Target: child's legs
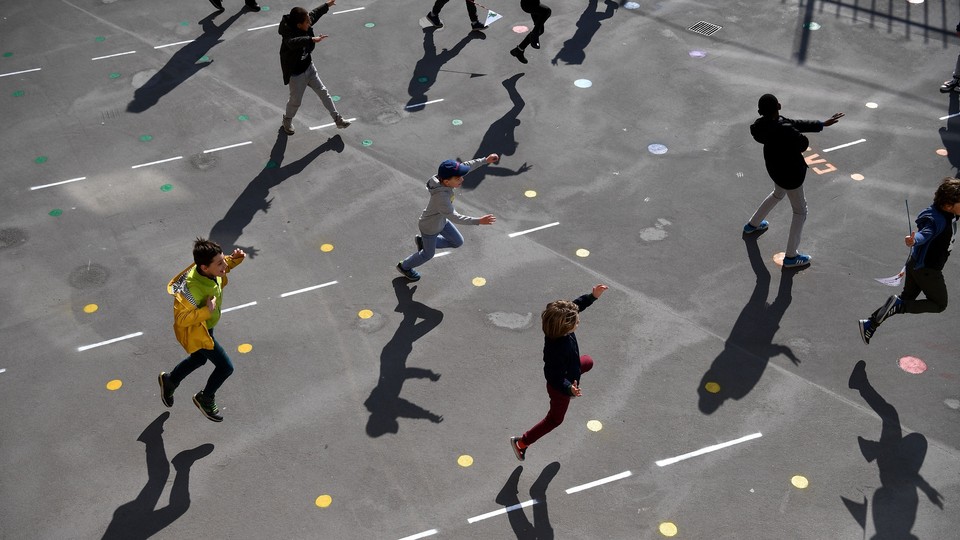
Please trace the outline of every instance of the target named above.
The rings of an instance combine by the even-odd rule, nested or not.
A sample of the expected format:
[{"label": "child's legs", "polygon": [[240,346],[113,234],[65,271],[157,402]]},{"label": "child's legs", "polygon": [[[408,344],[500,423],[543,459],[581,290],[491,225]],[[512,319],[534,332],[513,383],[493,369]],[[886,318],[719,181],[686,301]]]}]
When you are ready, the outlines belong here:
[{"label": "child's legs", "polygon": [[471,0],[465,0],[466,7],[469,17],[471,21],[478,21],[478,16],[476,4]]},{"label": "child's legs", "polygon": [[[905,313],[939,313],[946,309],[948,301],[948,293],[943,276],[942,271],[933,269],[925,268],[917,270],[913,269],[912,265],[908,265],[907,272],[905,277],[904,296],[911,292],[912,297],[900,297],[903,302],[901,310]],[[921,300],[915,300],[922,290],[925,298]]]},{"label": "child's legs", "polygon": [[804,224],[807,214],[807,206],[802,185],[799,187],[785,192],[790,200],[793,211],[793,215],[785,253],[785,257],[795,257],[797,254]]},{"label": "child's legs", "polygon": [[177,364],[170,374],[170,382],[176,387],[191,373],[208,361],[203,349],[194,352]]},{"label": "child's legs", "polygon": [[749,221],[749,222],[753,227],[757,227],[760,223],[767,215],[786,195],[786,190],[775,184],[774,190],[765,198]]},{"label": "child's legs", "polygon": [[570,396],[565,394],[561,391],[554,389],[548,382],[546,386],[550,399],[550,407],[546,416],[538,423],[521,437],[522,441],[527,445],[531,445],[540,438],[554,429],[562,423],[570,401]]},{"label": "child's legs", "polygon": [[423,250],[415,253],[407,257],[401,264],[402,268],[409,270],[421,265],[433,258],[435,254],[435,250],[437,246],[439,233],[435,235],[422,235]]},{"label": "child's legs", "polygon": [[953,78],[956,79],[960,79],[960,54],[958,54],[957,60],[954,71],[953,72]]},{"label": "child's legs", "polygon": [[458,248],[463,245],[464,240],[461,234],[452,222],[447,220],[437,239],[437,248]]},{"label": "child's legs", "polygon": [[434,15],[439,16],[440,12],[444,6],[449,0],[436,0],[436,1],[431,11]]},{"label": "child's legs", "polygon": [[315,66],[311,64],[306,73],[307,77],[307,83],[310,88],[314,90],[321,102],[335,120],[340,116],[330,95],[327,89],[319,77]]},{"label": "child's legs", "polygon": [[214,338],[214,350],[203,350],[206,357],[215,367],[208,380],[203,392],[206,397],[212,397],[223,383],[234,371],[234,366],[222,347]]},{"label": "child's legs", "polygon": [[306,89],[308,84],[307,79],[307,72],[299,75],[295,75],[290,77],[288,86],[290,95],[286,107],[285,116],[291,119],[295,116],[302,102],[302,98]]}]

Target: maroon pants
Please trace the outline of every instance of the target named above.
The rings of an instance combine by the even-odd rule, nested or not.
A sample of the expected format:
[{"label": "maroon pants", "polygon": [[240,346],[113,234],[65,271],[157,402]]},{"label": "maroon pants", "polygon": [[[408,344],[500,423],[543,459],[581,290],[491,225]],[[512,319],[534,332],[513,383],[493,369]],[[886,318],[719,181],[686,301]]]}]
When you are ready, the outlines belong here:
[{"label": "maroon pants", "polygon": [[[522,436],[522,440],[525,444],[530,445],[557,427],[562,423],[570,401],[572,396],[554,388],[547,382],[546,386],[548,394],[550,398],[550,407],[548,412],[544,418]],[[581,374],[588,372],[594,365],[593,359],[588,355],[581,355],[580,359],[581,369]]]}]

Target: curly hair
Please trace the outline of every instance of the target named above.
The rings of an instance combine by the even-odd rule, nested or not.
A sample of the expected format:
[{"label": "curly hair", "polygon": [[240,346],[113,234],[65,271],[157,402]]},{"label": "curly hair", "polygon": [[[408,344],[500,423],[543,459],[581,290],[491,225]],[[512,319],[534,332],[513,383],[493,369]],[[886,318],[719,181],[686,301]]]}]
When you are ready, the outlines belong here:
[{"label": "curly hair", "polygon": [[945,205],[960,203],[960,179],[949,177],[945,177],[935,193],[934,200],[934,207],[940,209]]},{"label": "curly hair", "polygon": [[565,300],[558,300],[548,304],[541,315],[542,327],[546,338],[555,339],[568,334],[574,330],[579,320],[579,309],[577,305],[571,301]]}]

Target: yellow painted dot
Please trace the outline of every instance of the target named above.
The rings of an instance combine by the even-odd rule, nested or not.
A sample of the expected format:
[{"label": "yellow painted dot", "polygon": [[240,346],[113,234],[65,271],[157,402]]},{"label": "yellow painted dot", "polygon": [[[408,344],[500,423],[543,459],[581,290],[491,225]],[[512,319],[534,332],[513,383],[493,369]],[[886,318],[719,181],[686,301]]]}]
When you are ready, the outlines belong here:
[{"label": "yellow painted dot", "polygon": [[602,423],[600,421],[596,420],[591,420],[587,422],[587,428],[592,431],[596,432],[600,431],[603,427]]},{"label": "yellow painted dot", "polygon": [[524,192],[524,195],[529,198],[533,198],[537,196],[537,192],[533,190],[528,190]]},{"label": "yellow painted dot", "polygon": [[122,381],[120,380],[111,380],[106,384],[106,388],[109,390],[114,391],[119,389],[122,385]]},{"label": "yellow painted dot", "polygon": [[948,155],[948,151],[944,148],[941,148],[936,150],[936,154],[940,155],[941,156],[946,156]]},{"label": "yellow painted dot", "polygon": [[335,247],[331,244],[327,243],[320,245],[320,250],[323,252],[328,252],[332,251]]},{"label": "yellow painted dot", "polygon": [[98,305],[94,304],[89,304],[85,306],[84,305],[83,311],[88,314],[96,312],[99,308]]},{"label": "yellow painted dot", "polygon": [[856,181],[861,181],[864,179],[864,175],[857,173],[853,173],[855,174],[851,174],[851,179],[852,179]]},{"label": "yellow painted dot", "polygon": [[469,467],[473,464],[474,460],[471,455],[462,455],[458,457],[457,463],[462,467]]},{"label": "yellow painted dot", "polygon": [[707,382],[704,386],[704,388],[707,392],[715,394],[720,391],[720,386],[718,383],[710,381],[712,382]]},{"label": "yellow painted dot", "polygon": [[316,506],[321,508],[325,508],[331,505],[332,501],[332,496],[325,494],[316,498],[315,502]]},{"label": "yellow painted dot", "polygon": [[677,534],[678,530],[675,524],[671,522],[664,522],[659,525],[659,532],[663,535],[668,537],[672,537]]},{"label": "yellow painted dot", "polygon": [[472,283],[474,286],[481,287],[485,285],[486,283],[486,279],[482,277],[477,277],[473,278]]},{"label": "yellow painted dot", "polygon": [[804,489],[804,488],[808,487],[809,483],[807,478],[800,475],[796,475],[791,478],[792,485],[800,489]]},{"label": "yellow painted dot", "polygon": [[773,262],[779,266],[782,266],[784,257],[785,257],[785,252],[779,252],[775,254],[774,254],[772,258]]},{"label": "yellow painted dot", "polygon": [[358,312],[358,317],[362,319],[368,319],[372,317],[374,313],[370,310],[368,309],[364,309]]},{"label": "yellow painted dot", "polygon": [[578,257],[587,257],[590,255],[590,251],[582,248],[577,250],[575,252]]},{"label": "yellow painted dot", "polygon": [[239,353],[244,354],[249,353],[253,349],[252,345],[248,343],[243,343],[245,344],[240,344],[237,349]]}]

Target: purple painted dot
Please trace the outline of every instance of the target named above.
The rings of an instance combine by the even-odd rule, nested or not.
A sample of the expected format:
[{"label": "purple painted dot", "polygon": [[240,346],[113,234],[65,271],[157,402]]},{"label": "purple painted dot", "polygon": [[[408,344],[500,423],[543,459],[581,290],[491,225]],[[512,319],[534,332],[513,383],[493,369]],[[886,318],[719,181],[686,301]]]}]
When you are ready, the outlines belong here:
[{"label": "purple painted dot", "polygon": [[898,364],[901,369],[908,373],[915,374],[920,374],[926,371],[927,367],[924,361],[919,358],[911,356],[906,356],[899,359]]},{"label": "purple painted dot", "polygon": [[691,57],[698,58],[703,58],[706,56],[706,52],[698,50],[693,50],[689,52],[689,56]]}]

